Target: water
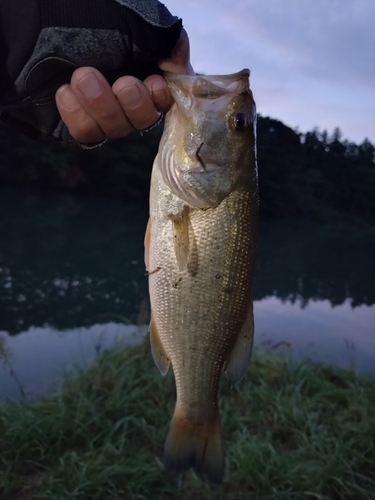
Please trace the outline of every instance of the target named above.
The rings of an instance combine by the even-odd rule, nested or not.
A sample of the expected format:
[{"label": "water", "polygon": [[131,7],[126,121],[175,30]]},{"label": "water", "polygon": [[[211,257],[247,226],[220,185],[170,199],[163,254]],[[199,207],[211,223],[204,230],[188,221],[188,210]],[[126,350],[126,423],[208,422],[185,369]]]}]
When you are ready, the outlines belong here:
[{"label": "water", "polygon": [[[147,283],[143,260],[143,237],[148,215],[147,208],[127,204],[126,201],[6,187],[1,187],[0,195],[0,397],[18,396],[21,391],[35,396],[58,384],[63,374],[75,366],[92,360],[100,350],[117,342],[132,343],[141,341],[146,333],[149,314]],[[292,356],[326,362],[363,371],[375,371],[375,231],[357,229],[324,227],[318,225],[273,221],[262,222],[255,288],[256,344],[287,350]]]}]

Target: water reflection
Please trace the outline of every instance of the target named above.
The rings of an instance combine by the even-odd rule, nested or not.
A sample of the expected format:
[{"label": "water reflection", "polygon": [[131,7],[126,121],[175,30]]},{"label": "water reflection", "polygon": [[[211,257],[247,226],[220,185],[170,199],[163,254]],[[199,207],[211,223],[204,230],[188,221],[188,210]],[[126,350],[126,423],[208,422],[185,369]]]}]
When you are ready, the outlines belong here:
[{"label": "water reflection", "polygon": [[[66,363],[85,362],[95,356],[99,335],[104,346],[112,345],[118,337],[118,330],[144,332],[149,319],[147,281],[143,260],[143,238],[148,216],[147,207],[127,205],[127,201],[0,187],[0,396],[17,395],[25,384],[25,391],[42,391],[62,372]],[[375,369],[375,231],[275,221],[262,221],[255,286],[256,345],[290,345],[288,349],[293,355],[369,370]]]},{"label": "water reflection", "polygon": [[62,332],[49,327],[31,327],[26,331],[14,336],[10,336],[5,332],[0,332],[0,398],[23,396],[37,397],[60,383],[64,375],[75,369],[93,360],[99,352],[120,342],[124,345],[129,345],[142,342],[147,334],[147,326],[126,325],[111,322],[104,324],[96,324],[89,327],[76,328]]},{"label": "water reflection", "polygon": [[[147,282],[143,260],[143,235],[147,219],[147,208],[127,205],[120,200],[63,195],[52,192],[32,192],[17,188],[2,188],[0,192],[0,328],[12,334],[27,330],[31,326],[50,325],[60,330],[117,320],[140,324],[148,322]],[[371,305],[375,303],[375,232],[353,229],[335,229],[312,225],[292,224],[285,222],[266,222],[261,225],[261,234],[255,284],[255,300],[273,296],[289,302],[299,301],[303,308],[311,300],[329,300],[332,305],[342,304],[349,300],[354,308],[362,304]]]},{"label": "water reflection", "polygon": [[60,330],[109,321],[116,318],[129,323],[144,323],[142,316],[147,309],[147,284],[143,260],[143,235],[147,220],[147,208],[128,206],[119,200],[84,198],[47,192],[34,193],[17,189],[3,189],[0,193],[0,232],[2,236],[0,242],[0,328],[13,334],[26,330],[31,326],[40,326],[46,323]]},{"label": "water reflection", "polygon": [[299,301],[303,307],[311,300],[328,300],[334,306],[342,304],[349,300],[352,306],[375,304],[375,231],[353,228],[328,227],[310,224],[291,224],[287,222],[269,222],[261,226],[261,237],[255,288],[255,298],[259,300],[268,296],[275,296],[283,300],[292,302]]},{"label": "water reflection", "polygon": [[328,300],[318,301],[311,301],[303,308],[290,302],[283,302],[275,297],[271,297],[254,303],[254,309],[256,320],[256,333],[255,342],[257,346],[280,347],[296,358],[309,359],[316,361],[334,364],[342,368],[350,368],[363,371],[373,371],[375,367],[375,307],[364,305],[359,306],[353,309],[348,301],[334,308]]}]

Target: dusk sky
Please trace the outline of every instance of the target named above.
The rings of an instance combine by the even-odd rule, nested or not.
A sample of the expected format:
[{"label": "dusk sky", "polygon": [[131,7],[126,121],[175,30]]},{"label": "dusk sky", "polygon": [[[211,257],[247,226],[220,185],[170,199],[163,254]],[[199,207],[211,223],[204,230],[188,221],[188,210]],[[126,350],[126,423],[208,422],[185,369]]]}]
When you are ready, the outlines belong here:
[{"label": "dusk sky", "polygon": [[290,127],[305,132],[317,127],[332,134],[334,128],[339,127],[346,139],[360,144],[366,137],[375,144],[375,0],[190,0],[186,3],[179,0],[162,0],[172,13],[182,18],[191,42],[191,60],[195,71],[210,74],[222,74],[235,72],[247,67],[251,70],[251,84],[259,114],[280,120]]}]

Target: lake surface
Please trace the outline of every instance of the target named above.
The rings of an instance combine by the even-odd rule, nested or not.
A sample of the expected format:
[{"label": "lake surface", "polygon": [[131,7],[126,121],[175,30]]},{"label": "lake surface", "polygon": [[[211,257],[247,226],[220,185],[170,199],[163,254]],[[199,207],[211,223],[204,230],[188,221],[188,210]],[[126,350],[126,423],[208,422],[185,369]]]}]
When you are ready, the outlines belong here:
[{"label": "lake surface", "polygon": [[[148,216],[146,207],[130,205],[125,201],[48,191],[32,191],[22,188],[0,187],[0,398],[17,397],[22,392],[35,396],[58,384],[64,373],[95,358],[98,352],[118,342],[129,343],[140,342],[146,335],[149,316],[147,281],[143,260],[143,238]],[[342,228],[273,220],[262,221],[255,284],[255,345],[286,350],[294,357],[325,362],[362,371],[375,372],[375,230]]]}]

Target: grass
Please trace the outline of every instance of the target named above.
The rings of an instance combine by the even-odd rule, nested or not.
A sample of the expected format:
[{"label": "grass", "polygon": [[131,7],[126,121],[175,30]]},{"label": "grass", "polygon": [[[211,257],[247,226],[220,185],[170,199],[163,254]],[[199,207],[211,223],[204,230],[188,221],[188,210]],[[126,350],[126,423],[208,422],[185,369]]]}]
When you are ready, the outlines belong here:
[{"label": "grass", "polygon": [[192,499],[238,500],[247,499],[375,499],[375,379],[358,378],[352,371],[341,371],[327,366],[295,363],[274,353],[255,352],[248,375],[236,390],[230,391],[223,380],[220,390],[220,402],[227,468],[223,485],[213,490],[190,472],[182,478],[170,477],[163,469],[161,461],[163,446],[174,404],[175,394],[173,377],[170,372],[165,379],[158,375],[147,346],[104,351],[92,367],[66,382],[59,392],[36,402],[3,403],[0,407],[0,499],[5,500],[52,499],[130,499]]}]

